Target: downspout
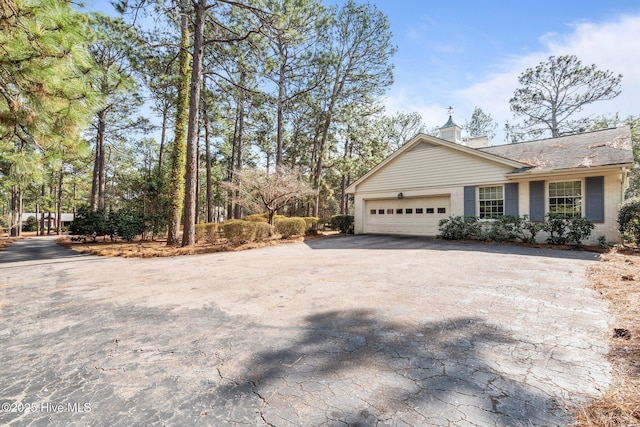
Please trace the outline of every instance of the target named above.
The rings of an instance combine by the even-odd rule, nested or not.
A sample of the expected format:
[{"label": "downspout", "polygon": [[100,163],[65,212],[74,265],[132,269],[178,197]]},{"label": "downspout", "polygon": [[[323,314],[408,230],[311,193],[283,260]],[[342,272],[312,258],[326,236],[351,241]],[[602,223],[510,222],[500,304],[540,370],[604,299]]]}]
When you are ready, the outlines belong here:
[{"label": "downspout", "polygon": [[622,180],[621,191],[622,191],[621,198],[621,203],[625,201],[625,197],[626,191],[627,190],[629,186],[628,177],[628,171],[626,166],[622,166]]}]

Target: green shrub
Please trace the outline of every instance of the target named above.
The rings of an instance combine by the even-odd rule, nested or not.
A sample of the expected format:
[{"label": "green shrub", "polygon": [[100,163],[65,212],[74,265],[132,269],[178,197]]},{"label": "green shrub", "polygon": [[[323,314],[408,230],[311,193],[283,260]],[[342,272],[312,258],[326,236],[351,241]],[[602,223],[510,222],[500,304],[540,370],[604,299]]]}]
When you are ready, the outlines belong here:
[{"label": "green shrub", "polygon": [[625,230],[625,238],[631,241],[637,245],[640,245],[640,219],[634,218],[627,223]]},{"label": "green shrub", "polygon": [[640,197],[636,197],[627,200],[621,205],[618,214],[618,218],[619,230],[625,239],[631,241],[637,245],[640,244]]},{"label": "green shrub", "polygon": [[317,234],[319,228],[320,218],[316,217],[303,217],[304,220],[306,224],[306,231],[305,229],[306,234]]},{"label": "green shrub", "polygon": [[564,215],[555,213],[547,213],[543,230],[548,233],[547,243],[560,245],[569,244],[574,244],[579,245],[583,240],[588,238],[595,227],[593,223],[588,219],[583,217],[568,217]]},{"label": "green shrub", "polygon": [[281,234],[283,238],[287,238],[296,235],[304,235],[307,227],[306,223],[304,219],[300,217],[291,217],[289,218],[285,218],[279,219],[275,221],[275,231],[280,234]]},{"label": "green shrub", "polygon": [[483,236],[482,229],[482,225],[477,217],[450,216],[449,218],[440,220],[439,225],[440,237],[446,240],[461,240],[474,239],[481,240]]},{"label": "green shrub", "polygon": [[37,231],[38,229],[38,221],[36,217],[34,216],[29,216],[22,227],[22,231],[29,232]]},{"label": "green shrub", "polygon": [[600,235],[597,239],[598,243],[598,247],[602,249],[607,249],[611,248],[611,246],[607,241],[606,237],[604,235]]},{"label": "green shrub", "polygon": [[108,214],[103,210],[91,211],[88,206],[83,206],[78,209],[73,221],[68,228],[71,235],[82,236],[83,239],[89,238],[95,241],[98,236],[110,236],[111,239],[121,238],[128,241],[132,240],[137,236],[143,234],[146,230],[146,224],[143,216],[135,211],[125,210],[113,211]]},{"label": "green shrub", "polygon": [[570,244],[574,244],[578,245],[582,244],[582,240],[589,238],[595,226],[592,221],[584,217],[574,217],[569,220],[569,224],[567,236],[567,242]]},{"label": "green shrub", "polygon": [[161,210],[163,211],[146,214],[144,218],[145,224],[145,231],[151,234],[152,237],[156,237],[160,235],[166,234],[168,226],[167,217],[167,210]]},{"label": "green shrub", "polygon": [[127,241],[132,241],[135,237],[144,233],[145,229],[145,222],[143,216],[134,211],[122,209],[124,210],[114,211],[110,212],[108,216],[108,221],[107,234],[111,236],[112,240],[119,237]]},{"label": "green shrub", "polygon": [[492,221],[486,222],[488,230],[486,234],[487,239],[498,242],[511,241],[516,241],[521,233],[522,221],[522,217],[506,215],[505,216],[501,216]]},{"label": "green shrub", "polygon": [[555,213],[548,213],[546,216],[543,230],[549,234],[548,238],[545,240],[550,244],[562,245],[567,244],[567,237],[569,222],[568,217],[564,215]]},{"label": "green shrub", "polygon": [[255,235],[257,240],[263,240],[267,239],[272,236],[274,231],[274,227],[266,222],[255,222],[255,231],[256,229]]},{"label": "green shrub", "polygon": [[625,200],[621,205],[619,209],[617,221],[619,226],[619,230],[622,234],[626,231],[626,227],[629,222],[636,218],[640,217],[640,197],[635,197]]},{"label": "green shrub", "polygon": [[343,233],[353,234],[354,230],[354,216],[350,215],[336,215],[331,217],[329,224],[331,229],[338,230]]},{"label": "green shrub", "polygon": [[225,237],[233,244],[241,244],[255,241],[256,237],[256,222],[237,220],[230,220],[221,224]]},{"label": "green shrub", "polygon": [[219,223],[202,223],[195,225],[195,238],[196,242],[203,241],[209,243],[214,243],[219,236]]},{"label": "green shrub", "polygon": [[535,223],[530,221],[528,215],[518,216],[503,216],[490,221],[482,221],[475,217],[452,216],[439,222],[440,237],[449,240],[489,240],[498,242],[513,241],[521,241],[527,243],[535,243],[537,234],[543,230],[549,233],[547,242],[553,244],[581,244],[582,240],[587,239],[594,228],[593,223],[586,218],[568,218],[562,215],[554,214],[548,214],[545,223]]},{"label": "green shrub", "polygon": [[104,210],[91,211],[88,206],[80,206],[72,222],[69,227],[69,231],[70,235],[79,236],[83,239],[91,238],[94,242],[97,238],[97,237],[107,235],[107,216]]}]

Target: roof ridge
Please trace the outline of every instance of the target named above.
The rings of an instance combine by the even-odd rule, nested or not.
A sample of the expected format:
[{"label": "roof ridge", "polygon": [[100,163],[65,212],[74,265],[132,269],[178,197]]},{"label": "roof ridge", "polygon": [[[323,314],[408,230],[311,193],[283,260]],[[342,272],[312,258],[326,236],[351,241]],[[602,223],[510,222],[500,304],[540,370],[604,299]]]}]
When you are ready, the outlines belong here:
[{"label": "roof ridge", "polygon": [[538,143],[544,141],[556,140],[564,138],[568,138],[577,136],[581,136],[589,134],[620,129],[629,126],[625,124],[624,126],[619,126],[613,127],[577,133],[568,135],[564,135],[557,137],[544,138],[535,140],[525,141],[521,141],[498,145],[494,145],[487,147],[478,148],[478,150],[485,150],[490,149],[496,147],[502,147],[512,145],[518,145],[532,143]]}]

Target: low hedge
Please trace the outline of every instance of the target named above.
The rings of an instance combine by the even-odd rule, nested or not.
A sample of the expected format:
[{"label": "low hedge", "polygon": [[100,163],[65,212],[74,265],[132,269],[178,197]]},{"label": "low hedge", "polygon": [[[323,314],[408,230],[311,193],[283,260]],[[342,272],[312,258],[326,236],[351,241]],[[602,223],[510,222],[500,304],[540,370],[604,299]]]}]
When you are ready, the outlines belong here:
[{"label": "low hedge", "polygon": [[235,220],[230,220],[221,224],[222,229],[225,236],[232,244],[243,244],[265,239],[271,236],[273,228],[267,223],[253,221]]},{"label": "low hedge", "polygon": [[203,241],[209,243],[214,243],[220,235],[220,227],[218,223],[202,223],[195,225],[195,238],[196,242]]},{"label": "low hedge", "polygon": [[305,229],[306,234],[315,234],[318,232],[319,226],[321,219],[317,217],[302,217],[306,224],[306,231]]},{"label": "low hedge", "polygon": [[255,222],[256,234],[256,239],[259,240],[264,240],[270,237],[274,234],[274,227],[269,224],[266,222]]},{"label": "low hedge", "polygon": [[288,238],[292,236],[299,235],[304,235],[307,229],[307,223],[304,218],[298,217],[290,217],[288,218],[282,218],[275,221],[275,231],[280,234],[281,234],[283,238]]}]

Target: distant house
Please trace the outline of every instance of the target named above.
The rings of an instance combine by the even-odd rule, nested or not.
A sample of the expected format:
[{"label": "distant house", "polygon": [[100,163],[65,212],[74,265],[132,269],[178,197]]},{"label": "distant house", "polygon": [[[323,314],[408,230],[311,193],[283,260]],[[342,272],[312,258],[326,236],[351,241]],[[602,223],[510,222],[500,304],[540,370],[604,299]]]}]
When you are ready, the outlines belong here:
[{"label": "distant house", "polygon": [[[27,212],[22,214],[22,223],[25,223],[29,217],[35,217],[41,224],[44,218],[44,228],[48,228],[48,223],[50,222],[51,229],[56,227],[56,213],[52,213],[50,214],[47,212],[36,215],[36,213]],[[74,218],[74,213],[62,213],[61,215],[62,227],[68,227]]]},{"label": "distant house", "polygon": [[626,126],[556,138],[489,147],[487,139],[476,139],[464,142],[460,140],[461,129],[450,119],[440,130],[440,138],[419,134],[351,185],[346,191],[355,197],[355,233],[374,233],[437,236],[439,221],[452,215],[473,216],[488,219],[503,215],[527,215],[534,221],[543,221],[547,212],[558,212],[573,216],[585,216],[596,224],[590,242],[595,242],[598,236],[603,235],[610,241],[620,240],[616,222],[618,210],[628,184],[628,173],[633,164],[630,128]]}]

